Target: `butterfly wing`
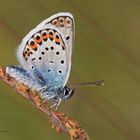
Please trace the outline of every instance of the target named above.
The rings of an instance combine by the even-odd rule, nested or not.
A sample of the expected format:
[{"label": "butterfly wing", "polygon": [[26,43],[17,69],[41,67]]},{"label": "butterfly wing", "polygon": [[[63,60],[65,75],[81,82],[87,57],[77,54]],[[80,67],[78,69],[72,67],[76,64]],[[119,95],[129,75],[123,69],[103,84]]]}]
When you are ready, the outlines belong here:
[{"label": "butterfly wing", "polygon": [[65,78],[63,86],[64,84],[65,86],[68,80],[71,68],[72,53],[73,43],[74,45],[75,33],[75,26],[74,19],[71,13],[66,13],[66,12],[64,13],[59,13],[52,16],[45,20],[37,26],[38,28],[43,27],[41,26],[48,24],[46,25],[51,25],[55,26],[56,30],[57,28],[63,36],[64,41],[65,41],[67,57],[67,74]]},{"label": "butterfly wing", "polygon": [[37,80],[44,83],[50,90],[59,88],[64,87],[67,82],[70,73],[71,65],[72,48],[73,44],[74,36],[74,21],[73,16],[69,13],[59,13],[50,17],[39,24],[38,26],[28,33],[22,41],[18,49],[17,50],[17,56],[23,68],[31,72],[36,79]]}]

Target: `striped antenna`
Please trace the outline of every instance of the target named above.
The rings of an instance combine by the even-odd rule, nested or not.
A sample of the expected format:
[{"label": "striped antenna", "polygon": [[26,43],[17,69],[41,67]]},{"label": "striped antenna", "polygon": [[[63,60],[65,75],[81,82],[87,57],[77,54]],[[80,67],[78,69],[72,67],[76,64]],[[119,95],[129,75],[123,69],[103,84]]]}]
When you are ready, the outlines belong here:
[{"label": "striped antenna", "polygon": [[104,80],[99,80],[101,81],[89,82],[81,83],[73,85],[68,86],[71,88],[77,88],[83,86],[100,86],[104,85]]}]

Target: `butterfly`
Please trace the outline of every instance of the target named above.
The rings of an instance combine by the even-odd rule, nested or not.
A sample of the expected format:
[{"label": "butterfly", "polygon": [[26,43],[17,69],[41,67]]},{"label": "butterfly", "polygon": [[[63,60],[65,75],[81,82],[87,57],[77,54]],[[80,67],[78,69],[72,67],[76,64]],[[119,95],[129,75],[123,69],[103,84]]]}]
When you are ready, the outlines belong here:
[{"label": "butterfly", "polygon": [[22,83],[27,86],[33,90],[36,90],[39,94],[43,101],[50,101],[54,102],[54,105],[59,105],[62,100],[68,99],[72,96],[74,92],[74,88],[70,88],[70,87],[66,85],[70,74],[71,66],[72,51],[75,35],[75,26],[74,19],[72,14],[67,12],[62,12],[51,16],[43,21],[28,33],[23,39],[17,50],[17,57],[21,66],[15,66],[11,65],[6,68],[6,72],[12,77],[16,79],[17,81]]},{"label": "butterfly", "polygon": [[72,50],[75,34],[75,28],[74,19],[72,14],[67,12],[62,12],[51,16],[43,21],[27,34],[23,39],[17,50],[16,54],[20,64],[22,65],[18,66],[7,66],[6,71],[9,75],[30,88],[34,90],[37,90],[42,99],[46,101],[47,100],[51,100],[56,103],[58,104],[63,100],[70,98],[73,94],[74,90],[66,86],[66,84],[68,80],[71,68],[71,64]]}]

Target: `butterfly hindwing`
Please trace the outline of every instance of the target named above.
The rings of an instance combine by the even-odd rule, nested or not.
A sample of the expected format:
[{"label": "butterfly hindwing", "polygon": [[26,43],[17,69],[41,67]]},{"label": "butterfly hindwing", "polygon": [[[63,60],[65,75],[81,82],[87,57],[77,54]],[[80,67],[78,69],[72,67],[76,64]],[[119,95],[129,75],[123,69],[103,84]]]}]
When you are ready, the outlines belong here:
[{"label": "butterfly hindwing", "polygon": [[35,28],[25,36],[25,37],[21,43],[17,51],[17,56],[23,68],[32,73],[33,77],[37,77],[38,81],[44,82],[45,85],[51,89],[56,89],[62,87],[64,87],[68,79],[71,67],[72,43],[73,45],[74,35],[74,21],[72,15],[68,13],[59,13],[57,14],[52,16],[42,22]]}]

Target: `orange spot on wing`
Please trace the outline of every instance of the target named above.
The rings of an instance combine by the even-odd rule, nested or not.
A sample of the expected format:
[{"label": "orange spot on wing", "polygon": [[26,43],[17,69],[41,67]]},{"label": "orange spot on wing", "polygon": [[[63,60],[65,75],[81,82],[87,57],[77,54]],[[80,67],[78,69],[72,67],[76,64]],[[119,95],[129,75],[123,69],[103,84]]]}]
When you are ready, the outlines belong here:
[{"label": "orange spot on wing", "polygon": [[41,39],[38,39],[34,38],[35,42],[39,44],[42,42],[42,37],[39,38]]},{"label": "orange spot on wing", "polygon": [[48,35],[50,36],[48,37],[53,39],[55,37],[52,35]]},{"label": "orange spot on wing", "polygon": [[47,32],[45,36],[42,35],[42,39],[48,39],[49,38],[49,34]]},{"label": "orange spot on wing", "polygon": [[61,42],[61,39],[60,38],[56,38],[55,41],[57,42]]},{"label": "orange spot on wing", "polygon": [[34,50],[38,49],[37,48],[37,44],[34,40],[34,43],[30,43],[29,46],[31,48]]},{"label": "orange spot on wing", "polygon": [[35,44],[29,47],[33,48],[31,49],[36,49],[37,47],[37,45]]}]

